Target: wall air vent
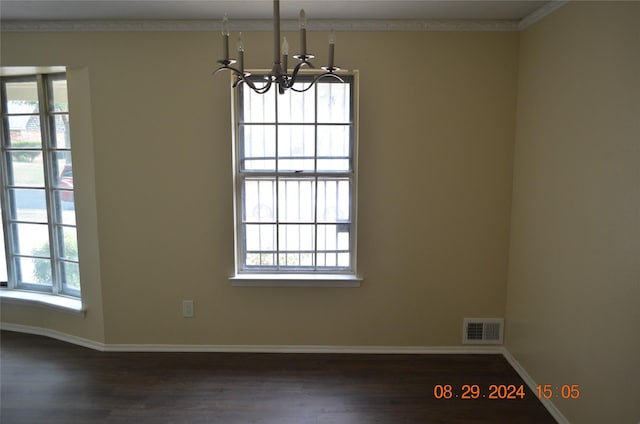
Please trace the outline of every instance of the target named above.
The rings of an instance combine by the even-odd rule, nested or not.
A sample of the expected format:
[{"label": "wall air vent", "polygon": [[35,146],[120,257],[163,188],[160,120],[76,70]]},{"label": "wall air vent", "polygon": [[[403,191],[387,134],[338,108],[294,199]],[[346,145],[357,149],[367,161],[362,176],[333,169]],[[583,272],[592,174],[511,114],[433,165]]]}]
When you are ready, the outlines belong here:
[{"label": "wall air vent", "polygon": [[463,325],[463,344],[503,344],[503,335],[504,319],[500,318],[464,318]]}]

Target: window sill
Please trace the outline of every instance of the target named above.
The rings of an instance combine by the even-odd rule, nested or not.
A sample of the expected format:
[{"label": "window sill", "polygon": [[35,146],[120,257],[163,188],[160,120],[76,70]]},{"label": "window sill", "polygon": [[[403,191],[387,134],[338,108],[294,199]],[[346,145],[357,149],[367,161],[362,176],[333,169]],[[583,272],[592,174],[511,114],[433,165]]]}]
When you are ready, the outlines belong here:
[{"label": "window sill", "polygon": [[353,275],[329,274],[239,274],[229,278],[233,287],[299,287],[303,288],[307,287],[320,288],[353,288],[360,287],[363,278]]},{"label": "window sill", "polygon": [[8,303],[24,305],[32,305],[42,307],[49,307],[85,317],[86,311],[83,307],[81,300],[67,297],[35,292],[6,289],[0,289],[0,298],[3,303]]}]

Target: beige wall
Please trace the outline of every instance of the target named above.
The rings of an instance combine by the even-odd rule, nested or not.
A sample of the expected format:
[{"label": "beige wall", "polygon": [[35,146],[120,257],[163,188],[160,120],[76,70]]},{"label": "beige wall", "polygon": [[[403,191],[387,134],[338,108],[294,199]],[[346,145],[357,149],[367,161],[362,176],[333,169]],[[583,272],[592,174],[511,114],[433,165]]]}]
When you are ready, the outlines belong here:
[{"label": "beige wall", "polygon": [[506,346],[538,384],[579,384],[583,392],[578,400],[553,400],[565,416],[573,423],[637,423],[640,419],[640,261],[640,2],[578,2],[570,4],[521,33],[511,244],[507,309]]},{"label": "beige wall", "polygon": [[[3,33],[1,65],[74,65],[88,69],[94,151],[73,156],[76,163],[95,158],[95,190],[100,271],[97,278],[83,278],[83,292],[96,294],[85,319],[3,304],[2,322],[39,324],[107,343],[323,345],[442,346],[460,345],[462,317],[504,317],[505,307],[517,73],[518,33],[340,33],[335,59],[338,66],[360,69],[360,134],[359,271],[365,279],[360,289],[288,289],[232,288],[227,278],[233,273],[233,246],[229,78],[225,75],[210,76],[220,49],[216,32],[111,33]],[[271,57],[271,37],[256,33],[244,33],[248,66],[265,67]],[[318,47],[318,66],[325,60],[326,34],[312,33],[308,44]],[[195,299],[195,319],[181,318],[181,300]],[[81,201],[77,207],[83,214],[88,209]]]}]

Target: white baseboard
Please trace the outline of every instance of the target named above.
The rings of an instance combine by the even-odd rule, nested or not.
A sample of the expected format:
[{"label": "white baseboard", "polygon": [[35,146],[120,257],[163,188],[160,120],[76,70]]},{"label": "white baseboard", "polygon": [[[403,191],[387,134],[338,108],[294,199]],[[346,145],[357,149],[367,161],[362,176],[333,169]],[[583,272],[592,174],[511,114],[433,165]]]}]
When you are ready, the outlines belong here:
[{"label": "white baseboard", "polygon": [[190,352],[235,353],[333,353],[356,354],[503,354],[503,348],[499,346],[491,347],[485,346],[352,346],[316,345],[212,345],[136,344],[106,344],[86,339],[50,329],[7,323],[0,323],[0,329],[44,336],[104,352]]},{"label": "white baseboard", "polygon": [[66,342],[88,348],[100,351],[105,351],[105,344],[76,336],[54,330],[38,327],[7,323],[0,323],[0,329],[5,330],[37,335],[48,337]]},{"label": "white baseboard", "polygon": [[[503,353],[504,357],[520,376],[531,390],[535,393],[537,392],[537,384],[533,378],[528,373],[508,350],[504,347]],[[541,398],[540,401],[559,424],[570,424],[569,420],[561,413],[550,399]]]},{"label": "white baseboard", "polygon": [[473,348],[452,346],[438,347],[408,346],[353,346],[299,345],[180,345],[146,344],[141,345],[127,344],[110,344],[105,346],[105,351],[114,352],[201,352],[224,353],[292,353],[353,354],[502,354],[502,349],[491,349]]}]

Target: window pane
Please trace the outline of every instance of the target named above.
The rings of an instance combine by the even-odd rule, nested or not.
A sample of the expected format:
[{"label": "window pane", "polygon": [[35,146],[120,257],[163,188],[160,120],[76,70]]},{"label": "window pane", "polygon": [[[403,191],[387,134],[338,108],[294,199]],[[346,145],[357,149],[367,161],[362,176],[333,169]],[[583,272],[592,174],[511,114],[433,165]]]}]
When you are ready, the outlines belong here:
[{"label": "window pane", "polygon": [[351,154],[350,139],[350,127],[345,125],[334,126],[318,126],[318,160],[317,165],[319,171],[338,171],[347,172],[351,170],[351,163],[350,158]]},{"label": "window pane", "polygon": [[318,93],[318,123],[348,123],[351,121],[350,116],[350,84],[336,83],[318,83],[317,87]]},{"label": "window pane", "polygon": [[9,185],[17,186],[38,187],[44,187],[44,169],[42,161],[42,156],[40,152],[28,151],[11,151],[6,153],[7,157],[9,180]]},{"label": "window pane", "polygon": [[311,252],[304,252],[300,254],[300,265],[304,267],[309,267],[314,266],[314,262],[315,254]]},{"label": "window pane", "polygon": [[275,222],[276,188],[275,183],[275,179],[268,179],[247,179],[244,185],[243,220],[246,222]]},{"label": "window pane", "polygon": [[[41,148],[41,143],[42,137],[41,132],[39,115],[21,115],[17,116],[8,116],[9,135],[9,139],[8,143],[10,148],[26,149],[35,148]],[[33,113],[32,106],[23,106],[25,105],[19,107],[24,109],[26,113]],[[32,159],[38,154],[33,152],[32,151],[30,158]]]},{"label": "window pane", "polygon": [[253,251],[257,252],[266,251],[272,251],[275,249],[276,241],[276,232],[275,234],[276,224],[245,224],[246,246],[247,251]]},{"label": "window pane", "polygon": [[313,171],[315,167],[315,146],[314,127],[297,125],[295,126],[278,126],[278,169],[281,171]]},{"label": "window pane", "polygon": [[68,112],[68,96],[67,83],[66,79],[50,79],[50,107],[52,112]]},{"label": "window pane", "polygon": [[44,189],[9,189],[9,201],[13,203],[14,207],[10,209],[10,217],[12,220],[44,223],[48,222],[46,203],[46,193]]},{"label": "window pane", "polygon": [[350,225],[346,224],[341,224],[336,227],[337,235],[337,243],[336,248],[339,250],[350,250]]},{"label": "window pane", "polygon": [[333,267],[337,267],[337,254],[333,252],[325,252],[319,251],[317,255],[317,266],[320,268],[325,267],[329,268]]},{"label": "window pane", "polygon": [[53,130],[51,136],[52,147],[58,149],[66,148],[70,148],[69,120],[69,114],[60,114],[58,115],[53,115],[51,118],[53,124],[52,126]]},{"label": "window pane", "polygon": [[51,259],[16,257],[15,257],[15,265],[18,272],[18,283],[35,284],[52,287],[51,268]]},{"label": "window pane", "polygon": [[286,252],[313,251],[315,247],[314,225],[307,225],[288,224],[279,226],[279,250],[282,252]]},{"label": "window pane", "polygon": [[77,261],[78,257],[77,236],[75,227],[57,227],[61,229],[63,242],[59,248],[59,254],[61,258]]},{"label": "window pane", "polygon": [[317,255],[318,268],[322,268],[324,267],[329,268],[333,268],[337,267],[344,268],[348,268],[351,266],[350,261],[350,256],[351,256],[349,252],[319,252]]},{"label": "window pane", "polygon": [[282,268],[288,268],[299,267],[303,266],[311,261],[312,252],[299,252],[295,253],[281,253],[279,256],[279,266]]},{"label": "window pane", "polygon": [[55,190],[53,193],[53,200],[57,209],[61,211],[60,215],[55,218],[55,223],[76,226],[76,219],[74,199],[74,191]]},{"label": "window pane", "polygon": [[7,99],[7,112],[10,114],[17,114],[37,112],[39,107],[37,82],[34,80],[30,81],[10,82],[5,84]]},{"label": "window pane", "polygon": [[276,262],[274,253],[260,253],[248,252],[246,256],[245,266],[252,267],[257,267],[255,266],[264,267],[271,267],[275,266]]},{"label": "window pane", "polygon": [[318,250],[335,250],[337,247],[337,236],[336,225],[319,225],[318,228]]},{"label": "window pane", "polygon": [[275,170],[276,142],[275,126],[253,125],[248,126],[243,126],[241,130],[243,134],[241,149],[241,170]]},{"label": "window pane", "polygon": [[318,155],[322,157],[333,157],[346,158],[350,157],[350,127],[347,125],[334,125],[330,126],[324,125],[320,125],[318,128]]},{"label": "window pane", "polygon": [[[278,90],[272,90],[264,95],[257,94],[250,89],[246,89],[242,88],[242,105],[241,112],[243,121],[249,123],[275,123],[275,94]],[[257,83],[258,87],[262,85],[261,83]]]},{"label": "window pane", "polygon": [[[314,97],[315,93],[311,90],[302,93],[291,90],[287,90],[284,94],[278,95],[277,99],[278,103],[278,121],[281,123],[312,123],[315,119],[315,101]],[[295,88],[306,88],[309,84],[296,84]]]},{"label": "window pane", "polygon": [[53,178],[53,186],[57,188],[73,190],[74,186],[73,181],[73,172],[71,155],[71,151],[59,151],[51,153],[51,166]]},{"label": "window pane", "polygon": [[350,161],[347,159],[318,159],[317,164],[319,171],[330,172],[335,172],[346,171],[350,169]]},{"label": "window pane", "polygon": [[50,257],[50,251],[48,227],[46,224],[24,224],[13,224],[14,246],[14,251],[16,254],[37,256],[42,257]]},{"label": "window pane", "polygon": [[80,289],[79,266],[77,262],[62,261],[60,264],[61,270],[63,288],[77,291],[81,290]]},{"label": "window pane", "polygon": [[318,222],[341,222],[350,221],[350,181],[347,179],[335,179],[331,180],[325,179],[318,180],[318,192],[317,196],[318,208]]},{"label": "window pane", "polygon": [[337,266],[340,267],[349,267],[350,265],[350,253],[346,252],[342,252],[337,254]]},{"label": "window pane", "polygon": [[341,253],[348,253],[350,249],[350,224],[340,224],[336,225],[330,224],[328,225],[319,225],[317,232],[317,246],[319,252],[323,252],[322,259],[318,259],[319,263],[324,265],[322,266],[329,266],[330,262],[334,266],[349,266],[348,261],[346,265],[337,265],[337,255]]},{"label": "window pane", "polygon": [[278,189],[279,202],[278,217],[280,222],[305,222],[310,223],[314,222],[315,216],[314,206],[315,202],[315,179],[280,179]]}]

